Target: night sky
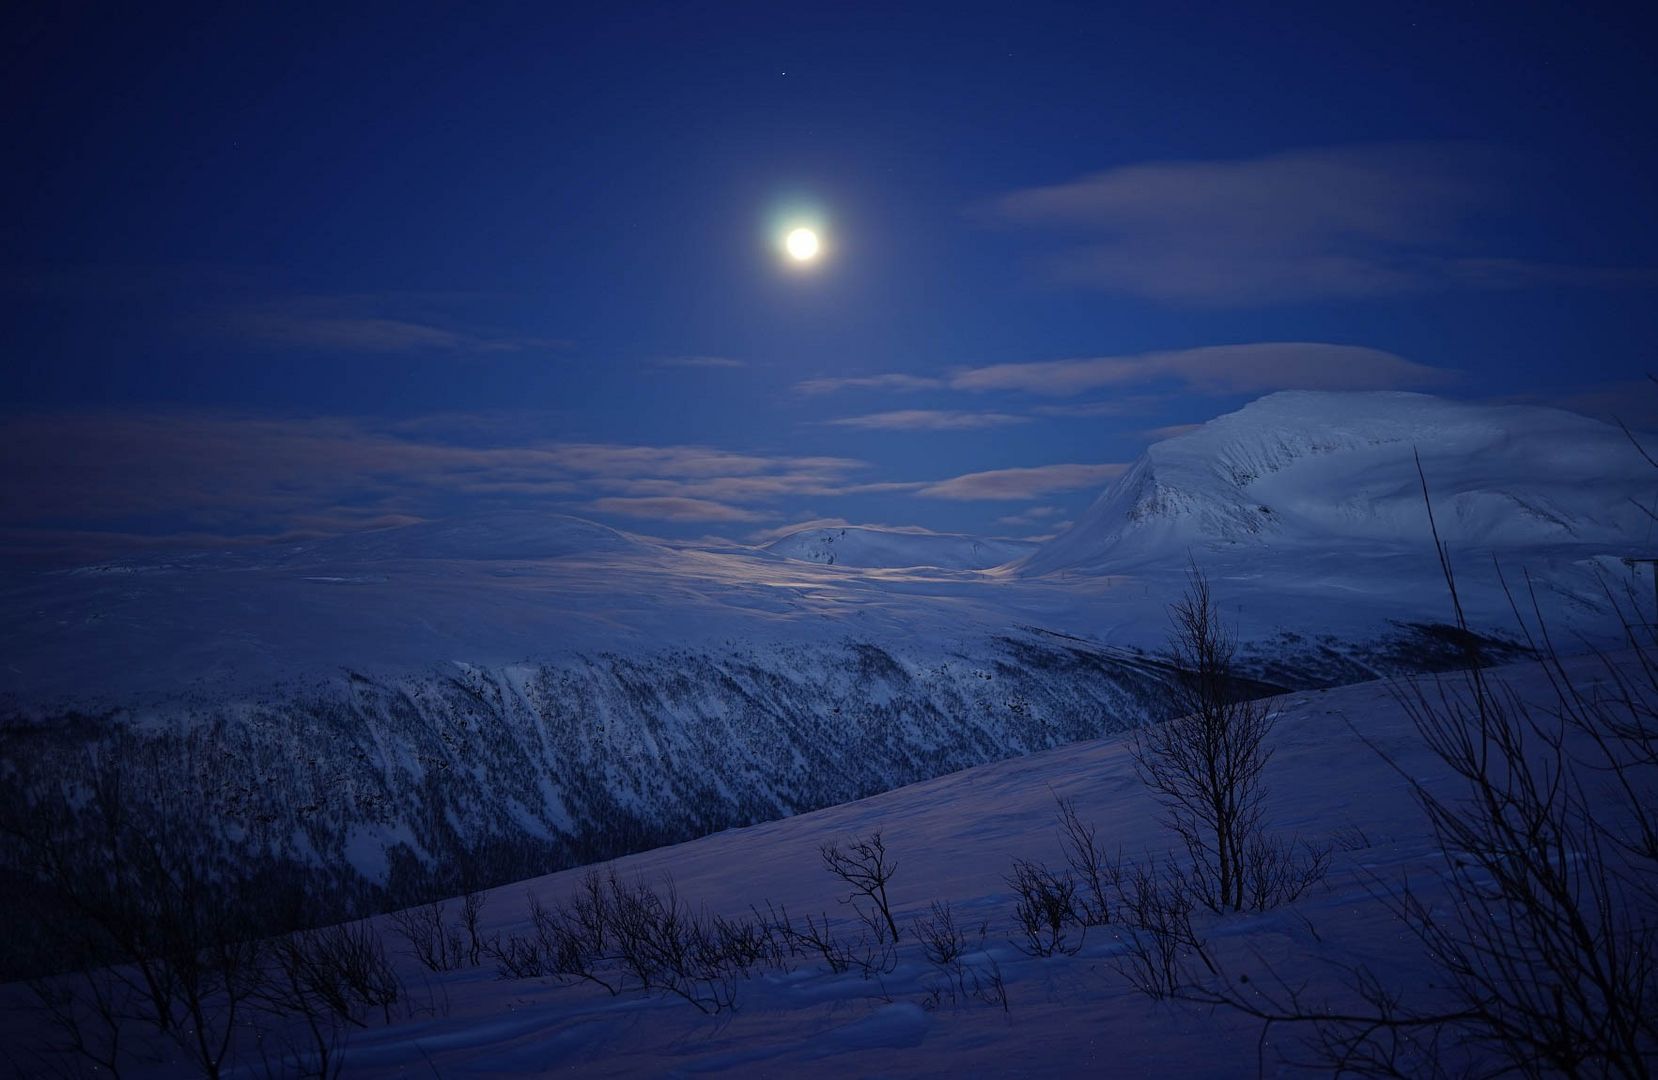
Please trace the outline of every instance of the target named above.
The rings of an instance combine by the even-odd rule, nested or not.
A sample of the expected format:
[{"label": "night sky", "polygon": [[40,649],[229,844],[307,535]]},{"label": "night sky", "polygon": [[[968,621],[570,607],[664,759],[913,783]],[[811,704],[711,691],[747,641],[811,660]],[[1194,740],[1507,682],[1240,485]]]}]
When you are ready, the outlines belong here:
[{"label": "night sky", "polygon": [[[573,514],[649,535],[755,542],[804,522],[827,519],[1023,537],[1053,533],[1152,440],[1278,389],[1412,389],[1472,400],[1525,400],[1658,425],[1658,140],[1658,36],[1637,5],[1159,4],[1055,5],[337,5],[15,5],[3,30],[5,128],[0,556],[32,562],[102,557],[156,544],[206,545],[316,535],[510,507]],[[811,264],[790,264],[780,237],[802,223],[819,229],[825,249]]]}]

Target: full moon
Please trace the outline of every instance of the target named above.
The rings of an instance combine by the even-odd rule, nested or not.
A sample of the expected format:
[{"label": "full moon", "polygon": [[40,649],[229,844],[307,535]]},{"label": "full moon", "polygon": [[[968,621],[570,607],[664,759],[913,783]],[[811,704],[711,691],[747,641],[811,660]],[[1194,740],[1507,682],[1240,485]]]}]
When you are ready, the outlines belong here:
[{"label": "full moon", "polygon": [[819,251],[819,239],[815,232],[806,228],[797,228],[787,235],[785,245],[789,255],[797,261],[806,261],[812,259]]}]

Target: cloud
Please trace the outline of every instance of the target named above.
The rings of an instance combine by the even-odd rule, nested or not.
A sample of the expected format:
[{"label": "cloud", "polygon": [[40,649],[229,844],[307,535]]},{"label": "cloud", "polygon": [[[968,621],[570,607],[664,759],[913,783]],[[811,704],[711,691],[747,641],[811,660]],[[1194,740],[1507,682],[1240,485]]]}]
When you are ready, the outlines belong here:
[{"label": "cloud", "polygon": [[817,395],[845,390],[866,389],[896,391],[914,391],[942,388],[945,384],[942,379],[899,373],[887,373],[868,376],[846,377],[828,377],[805,380],[796,384],[795,389],[800,394]]},{"label": "cloud", "polygon": [[1204,427],[1204,423],[1186,423],[1165,426],[1146,430],[1143,434],[1148,437],[1155,440],[1162,440],[1186,434]]},{"label": "cloud", "polygon": [[707,500],[674,497],[646,498],[607,497],[596,500],[587,505],[594,511],[660,521],[753,521],[765,516],[755,512]]},{"label": "cloud", "polygon": [[416,303],[420,297],[334,296],[295,297],[237,308],[200,320],[200,324],[217,333],[267,347],[359,354],[448,353],[504,353],[567,348],[571,343],[562,339],[481,334],[444,325],[427,317],[416,318],[386,312],[385,307],[406,307]]},{"label": "cloud", "polygon": [[1005,413],[940,410],[898,410],[829,420],[827,424],[870,430],[936,431],[951,430],[973,430],[1005,426],[1028,422],[1029,418]]},{"label": "cloud", "polygon": [[244,336],[264,344],[312,349],[376,353],[424,350],[453,350],[467,343],[462,335],[435,327],[393,319],[303,316],[265,312],[245,314],[233,320],[234,327]]},{"label": "cloud", "polygon": [[1063,513],[1058,506],[1039,506],[1030,508],[1019,513],[998,518],[996,523],[1015,526],[1032,525]]},{"label": "cloud", "polygon": [[1066,246],[1047,260],[1050,270],[1062,281],[1163,301],[1201,305],[1236,306],[1375,296],[1444,287],[1507,288],[1562,284],[1594,286],[1653,282],[1651,272],[1553,266],[1473,251],[1475,219],[1511,201],[1505,170],[1495,153],[1467,143],[1408,143],[1310,149],[1248,159],[1149,163],[1120,167],[1059,184],[1010,192],[986,209],[994,220],[1063,234]]},{"label": "cloud", "polygon": [[[278,418],[222,414],[161,413],[10,415],[0,427],[0,523],[12,530],[107,534],[120,547],[119,534],[267,538],[295,535],[328,535],[395,522],[499,507],[537,505],[554,512],[597,512],[669,520],[751,521],[770,515],[767,505],[785,497],[838,494],[853,490],[864,463],[843,457],[748,453],[701,446],[524,441],[498,446],[499,433],[452,425],[445,440],[389,422],[344,418]],[[20,541],[5,546],[14,553],[30,547]]]},{"label": "cloud", "polygon": [[656,361],[656,366],[667,367],[710,368],[742,368],[748,366],[745,361],[723,356],[697,355],[688,355],[662,358]]},{"label": "cloud", "polygon": [[1035,414],[1045,416],[1086,418],[1109,416],[1123,416],[1147,412],[1159,408],[1168,401],[1169,396],[1164,394],[1140,394],[1136,395],[1119,395],[1108,399],[1085,402],[1033,406],[1030,411]]},{"label": "cloud", "polygon": [[1211,394],[1254,393],[1283,389],[1350,390],[1433,386],[1451,381],[1452,374],[1380,350],[1358,346],[1296,342],[1263,342],[1131,355],[1040,362],[1000,364],[958,371],[951,379],[952,388],[975,391],[1015,391],[1059,397],[1072,396],[1109,387],[1172,379],[1197,392]]},{"label": "cloud", "polygon": [[1658,269],[1635,267],[1574,266],[1514,259],[1494,258],[1466,258],[1454,260],[1453,267],[1459,279],[1470,286],[1497,289],[1561,286],[1601,288],[1647,288],[1658,286]]},{"label": "cloud", "polygon": [[921,487],[918,494],[930,498],[968,501],[973,500],[995,501],[1036,499],[1049,494],[1095,487],[1125,471],[1128,465],[1116,463],[1099,464],[1057,464],[1037,467],[1001,469],[967,474]]},{"label": "cloud", "polygon": [[[1658,381],[1648,378],[1606,382],[1549,392],[1509,395],[1494,399],[1497,403],[1536,405],[1565,409],[1606,422],[1620,423],[1638,432],[1658,432]],[[1658,440],[1644,437],[1639,440],[1649,453],[1658,453]]]},{"label": "cloud", "polygon": [[[1428,388],[1454,383],[1457,373],[1422,364],[1383,350],[1361,346],[1314,342],[1260,342],[1064,360],[1005,363],[956,369],[945,379],[928,381],[932,385],[967,392],[1009,391],[1060,398],[1158,383],[1174,383],[1184,390],[1213,395],[1261,393],[1286,389],[1327,390],[1362,390]],[[900,410],[828,422],[850,426],[874,428],[961,428],[999,426],[1025,419],[1011,414],[916,410]],[[1108,398],[1074,403],[1034,405],[1031,414],[1066,417],[1123,416],[1146,412],[1167,403],[1168,393],[1118,393]],[[911,376],[895,374],[861,378],[859,386],[882,380],[909,381]],[[813,391],[820,393],[839,388],[846,380],[819,380],[837,385]]]}]

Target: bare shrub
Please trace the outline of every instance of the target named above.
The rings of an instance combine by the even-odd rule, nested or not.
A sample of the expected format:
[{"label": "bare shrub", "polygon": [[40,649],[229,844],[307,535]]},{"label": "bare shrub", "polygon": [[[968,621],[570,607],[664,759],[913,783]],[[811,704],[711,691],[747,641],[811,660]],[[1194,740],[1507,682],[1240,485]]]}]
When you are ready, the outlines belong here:
[{"label": "bare shrub", "polygon": [[1005,980],[999,964],[994,958],[990,958],[986,967],[982,972],[977,970],[972,973],[972,986],[974,994],[985,1004],[1000,1007],[1005,1014],[1010,1012],[1008,995]]},{"label": "bare shrub", "polygon": [[[1658,1051],[1658,898],[1658,857],[1640,834],[1658,787],[1658,775],[1642,744],[1658,733],[1648,717],[1608,716],[1604,700],[1575,686],[1551,653],[1560,699],[1552,709],[1537,709],[1474,668],[1456,695],[1407,691],[1403,703],[1431,750],[1463,783],[1461,797],[1440,797],[1412,778],[1411,785],[1446,859],[1452,919],[1404,885],[1391,894],[1392,906],[1422,943],[1474,1020],[1463,1025],[1464,1039],[1478,1041],[1506,1062],[1540,1061],[1563,1074],[1638,1075]],[[1568,749],[1565,732],[1577,725],[1593,733],[1590,749]],[[1632,742],[1617,730],[1629,719],[1640,719],[1641,732]],[[1603,806],[1608,791],[1634,798],[1621,809]],[[1651,677],[1651,654],[1640,654]]]},{"label": "bare shrub", "polygon": [[386,1022],[390,1022],[390,1008],[402,998],[404,989],[385,953],[381,940],[366,921],[298,932],[275,940],[270,946],[270,979],[262,992],[261,999],[278,1011],[294,1010],[331,1014],[357,1027],[366,1026],[366,1013],[378,1009]]},{"label": "bare shrub", "polygon": [[[824,844],[819,851],[825,868],[854,890],[843,902],[850,903],[876,936],[877,943],[885,940],[895,944],[900,936],[890,908],[886,887],[897,870],[897,864],[888,855],[881,832],[878,828],[870,836],[854,840],[845,848],[833,843]],[[859,896],[868,904],[859,904]]]},{"label": "bare shrub", "polygon": [[1203,942],[1196,936],[1190,920],[1195,906],[1187,876],[1177,871],[1160,869],[1154,861],[1120,868],[1116,878],[1119,919],[1125,929],[1121,936],[1125,949],[1116,966],[1137,991],[1158,1000],[1173,995],[1188,981],[1187,968],[1193,957],[1207,961]]},{"label": "bare shrub", "polygon": [[1020,859],[1014,861],[1012,873],[1004,879],[1015,892],[1015,924],[1023,939],[1014,944],[1029,955],[1045,958],[1056,954],[1074,955],[1082,945],[1082,934],[1073,945],[1068,936],[1073,925],[1085,930],[1076,908],[1077,885],[1068,874],[1056,874],[1040,863]]},{"label": "bare shrub", "polygon": [[1350,823],[1337,829],[1331,836],[1331,841],[1335,848],[1349,852],[1368,849],[1372,847],[1372,840],[1366,831],[1356,823]]},{"label": "bare shrub", "polygon": [[1081,820],[1072,799],[1057,799],[1062,846],[1068,865],[1078,884],[1076,910],[1085,927],[1109,923],[1111,907],[1106,896],[1113,873],[1112,863],[1098,844],[1096,827]]},{"label": "bare shrub", "polygon": [[[968,960],[968,934],[959,923],[949,903],[933,901],[928,914],[915,919],[913,933],[921,943],[925,957],[937,968],[942,980],[933,980],[923,1001],[924,1008],[935,1009],[947,1002],[952,1005],[974,1000],[1008,1010],[1006,988],[1000,967],[994,958],[986,956],[976,963]],[[976,948],[982,949],[989,930],[989,922],[982,922],[977,929]]]},{"label": "bare shrub", "polygon": [[707,952],[705,963],[728,968],[746,976],[754,969],[781,968],[783,964],[783,948],[772,933],[768,923],[727,918],[715,915],[707,924],[706,939],[703,946]]},{"label": "bare shrub", "polygon": [[[107,968],[94,968],[55,978],[38,978],[27,981],[41,1025],[42,1040],[30,1049],[45,1074],[78,1075],[90,1065],[91,1071],[120,1076],[124,1022],[140,1005],[132,986]],[[15,1066],[20,1076],[24,1070]]]},{"label": "bare shrub", "polygon": [[261,1032],[257,1041],[267,1074],[335,1077],[342,1069],[351,1027],[366,1027],[369,1014],[377,1010],[389,1024],[392,1006],[404,996],[404,988],[387,958],[380,940],[367,921],[296,932],[267,942],[265,972],[254,997],[261,1012],[269,1016],[303,1020],[303,1032],[297,1039],[292,1031]]},{"label": "bare shrub", "polygon": [[442,901],[432,902],[392,913],[391,919],[399,934],[407,941],[420,963],[432,972],[443,972],[455,969],[462,965],[466,954],[460,933],[448,925],[444,917],[446,906]]},{"label": "bare shrub", "polygon": [[914,922],[913,932],[922,945],[924,954],[931,963],[943,967],[949,967],[958,963],[966,950],[966,937],[956,921],[949,902],[933,901],[928,915],[917,918]]},{"label": "bare shrub", "polygon": [[1607,592],[1620,614],[1629,655],[1621,661],[1603,657],[1589,678],[1578,678],[1561,658],[1532,597],[1533,630],[1515,602],[1513,613],[1551,686],[1548,699],[1530,701],[1484,671],[1464,615],[1448,551],[1439,537],[1424,475],[1423,491],[1434,541],[1461,636],[1469,643],[1468,669],[1457,676],[1400,686],[1396,695],[1426,747],[1455,780],[1444,794],[1373,746],[1406,782],[1427,818],[1443,863],[1443,894],[1425,894],[1409,883],[1377,884],[1382,899],[1416,939],[1433,967],[1431,996],[1389,984],[1363,967],[1348,972],[1346,991],[1358,1004],[1342,1008],[1309,999],[1299,987],[1216,979],[1184,996],[1241,1010],[1267,1023],[1303,1026],[1315,1066],[1342,1073],[1371,1076],[1650,1076],[1658,1049],[1658,793],[1658,640]]},{"label": "bare shrub", "polygon": [[736,980],[760,966],[781,964],[782,947],[769,924],[697,915],[682,901],[670,880],[658,888],[641,881],[626,884],[614,873],[587,872],[566,905],[552,910],[530,895],[531,935],[508,935],[491,946],[499,974],[508,978],[553,977],[568,981],[589,981],[615,995],[627,990],[660,991],[679,996],[703,1012],[718,1012],[734,1006]]},{"label": "bare shrub", "polygon": [[481,890],[473,889],[462,895],[461,902],[461,928],[465,935],[465,941],[467,962],[472,966],[479,966],[484,949],[484,942],[481,935],[481,917],[488,895]]},{"label": "bare shrub", "polygon": [[846,942],[836,938],[830,929],[830,920],[826,914],[822,915],[821,921],[815,920],[808,914],[801,926],[795,923],[785,907],[773,910],[768,903],[768,914],[765,918],[764,923],[790,953],[797,956],[815,956],[822,959],[829,967],[832,973],[840,974],[849,970],[855,961],[853,951]]},{"label": "bare shrub", "polygon": [[1329,866],[1332,848],[1328,845],[1320,847],[1304,842],[1298,842],[1258,832],[1246,842],[1242,867],[1245,904],[1251,909],[1261,911],[1294,902],[1325,878]]},{"label": "bare shrub", "polygon": [[119,773],[90,763],[87,796],[71,821],[64,806],[3,815],[5,838],[13,853],[57,910],[53,945],[64,968],[80,974],[31,982],[46,1022],[42,1055],[52,1059],[74,1058],[105,1067],[119,1058],[123,1029],[127,1024],[145,1025],[172,1039],[201,1073],[215,1078],[228,1066],[236,1033],[261,982],[264,945],[255,939],[256,917],[247,902],[226,889],[178,839],[143,828],[130,815]]},{"label": "bare shrub", "polygon": [[[1431,956],[1466,1017],[1456,1023],[1458,1035],[1519,1072],[1645,1076],[1658,1053],[1658,835],[1653,828],[1658,789],[1658,643],[1630,616],[1622,619],[1634,675],[1603,657],[1600,676],[1580,685],[1560,659],[1533,596],[1534,634],[1515,604],[1515,615],[1550,680],[1553,701],[1535,705],[1491,678],[1472,655],[1470,668],[1452,685],[1441,680],[1432,694],[1420,683],[1400,689],[1399,699],[1428,748],[1458,778],[1461,792],[1443,797],[1397,766],[1427,816],[1446,862],[1452,918],[1405,886],[1391,893],[1392,905]],[[1422,494],[1459,629],[1471,641],[1446,546],[1440,541],[1424,474]]]}]

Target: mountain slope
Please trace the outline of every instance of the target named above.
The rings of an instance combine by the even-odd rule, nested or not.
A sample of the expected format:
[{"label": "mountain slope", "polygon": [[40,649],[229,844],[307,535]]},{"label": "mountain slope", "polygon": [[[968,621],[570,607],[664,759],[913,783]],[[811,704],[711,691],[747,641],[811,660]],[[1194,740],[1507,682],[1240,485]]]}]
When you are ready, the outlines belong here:
[{"label": "mountain slope", "polygon": [[[842,885],[822,869],[819,847],[880,831],[898,867],[889,895],[902,935],[891,969],[866,976],[807,954],[736,980],[733,1009],[710,1017],[665,992],[609,994],[591,981],[498,977],[493,959],[438,974],[421,967],[389,918],[372,923],[408,989],[400,1008],[342,1030],[336,1048],[347,1076],[591,1074],[622,1077],[726,1074],[796,1077],[1029,1075],[1244,1076],[1318,1077],[1294,1026],[1263,1027],[1237,1012],[1138,995],[1131,984],[1133,936],[1120,920],[1087,931],[1075,956],[1032,957],[1019,949],[1007,872],[1016,858],[1064,868],[1054,800],[1071,799],[1106,849],[1132,862],[1184,856],[1136,771],[1126,740],[1107,737],[955,773],[855,802],[619,859],[612,866],[622,882],[672,887],[694,913],[743,920],[772,909],[819,918],[841,939],[860,932]],[[1263,913],[1196,916],[1197,931],[1231,976],[1278,991],[1280,977],[1312,1003],[1361,1004],[1346,987],[1348,970],[1361,964],[1418,1008],[1441,1000],[1432,958],[1403,927],[1377,882],[1409,881],[1415,897],[1449,920],[1447,885],[1463,870],[1443,857],[1404,777],[1416,778],[1441,797],[1456,797],[1461,789],[1425,747],[1390,685],[1373,683],[1274,698],[1265,820],[1269,830],[1335,849],[1327,878],[1292,905]],[[581,874],[571,870],[491,889],[482,911],[485,938],[534,935],[530,897],[551,908],[572,898]],[[1008,1008],[954,988],[948,971],[927,960],[916,928],[942,902],[967,934],[964,970],[1004,980]],[[0,986],[0,1040],[22,1055],[57,1034],[39,1021],[25,986]],[[135,1028],[124,1043],[129,1076],[179,1076],[177,1046]],[[291,1035],[306,1048],[300,1017],[287,1029],[254,1020],[232,1057],[251,1072]],[[1524,701],[1552,703],[1551,681],[1538,665],[1522,665],[1495,675]],[[1593,659],[1567,662],[1567,672],[1587,684],[1615,669],[1640,682],[1639,663],[1612,669]],[[1424,1045],[1406,1043],[1400,1068],[1428,1076]],[[1447,1040],[1443,1063],[1482,1051]],[[1606,798],[1605,785],[1589,785],[1589,798]]]},{"label": "mountain slope", "polygon": [[[63,798],[94,760],[129,771],[134,810],[160,830],[196,835],[227,872],[299,876],[343,902],[433,886],[470,859],[498,879],[811,809],[941,773],[1122,729],[1159,714],[1169,673],[1156,661],[1190,558],[1204,568],[1261,689],[1321,686],[1448,666],[1461,660],[1410,454],[1420,448],[1459,578],[1462,607],[1493,657],[1514,654],[1512,615],[1492,553],[1513,582],[1525,574],[1559,638],[1616,641],[1607,592],[1649,603],[1651,567],[1621,561],[1645,550],[1654,530],[1634,500],[1650,498],[1654,475],[1614,429],[1548,410],[1464,406],[1415,395],[1277,395],[1153,449],[1071,532],[1011,568],[823,565],[756,549],[671,546],[568,517],[521,514],[417,525],[304,544],[136,558],[68,572],[0,577],[0,784]],[[937,538],[847,531],[849,541],[910,553]]]},{"label": "mountain slope", "polygon": [[1020,563],[1019,572],[1032,576],[1059,571],[1098,573],[1187,551],[1222,552],[1232,546],[1261,551],[1419,546],[1429,532],[1415,454],[1432,493],[1441,539],[1456,548],[1509,550],[1580,547],[1629,555],[1648,547],[1658,535],[1643,509],[1658,492],[1658,478],[1619,429],[1575,414],[1539,407],[1470,405],[1419,394],[1282,392],[1151,447],[1068,530]]}]

